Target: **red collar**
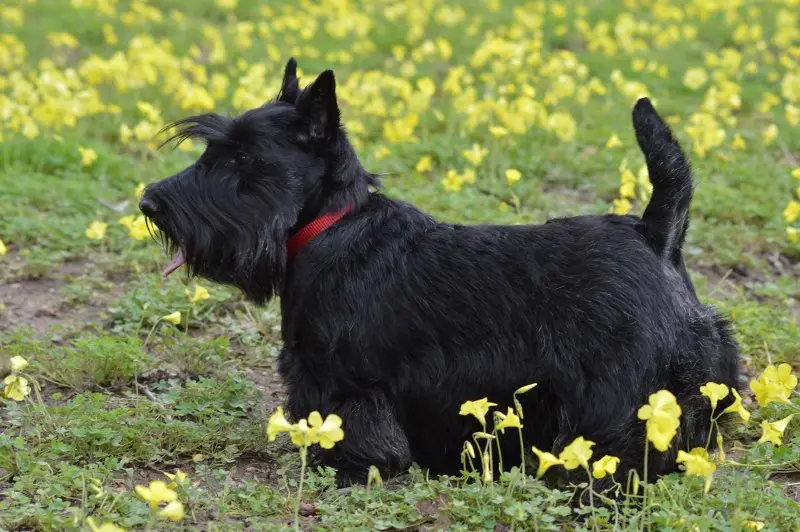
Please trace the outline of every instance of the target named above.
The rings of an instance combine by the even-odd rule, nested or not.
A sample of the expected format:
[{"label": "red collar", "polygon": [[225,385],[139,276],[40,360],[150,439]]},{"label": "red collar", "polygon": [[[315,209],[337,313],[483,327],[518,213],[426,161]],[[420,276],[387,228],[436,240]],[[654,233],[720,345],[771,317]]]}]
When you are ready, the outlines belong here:
[{"label": "red collar", "polygon": [[340,211],[327,213],[320,216],[313,220],[288,239],[287,244],[288,258],[291,259],[299,252],[301,248],[307,244],[323,231],[334,224],[338,221],[351,210],[351,206],[348,206]]}]

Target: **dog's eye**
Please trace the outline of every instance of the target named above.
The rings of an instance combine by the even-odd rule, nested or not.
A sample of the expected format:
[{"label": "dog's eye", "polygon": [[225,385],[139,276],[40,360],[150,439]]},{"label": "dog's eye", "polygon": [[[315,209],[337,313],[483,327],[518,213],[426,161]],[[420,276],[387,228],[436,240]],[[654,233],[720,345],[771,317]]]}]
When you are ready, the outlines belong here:
[{"label": "dog's eye", "polygon": [[242,165],[248,164],[251,160],[251,159],[250,155],[244,152],[240,152],[236,154],[235,160],[237,164]]}]

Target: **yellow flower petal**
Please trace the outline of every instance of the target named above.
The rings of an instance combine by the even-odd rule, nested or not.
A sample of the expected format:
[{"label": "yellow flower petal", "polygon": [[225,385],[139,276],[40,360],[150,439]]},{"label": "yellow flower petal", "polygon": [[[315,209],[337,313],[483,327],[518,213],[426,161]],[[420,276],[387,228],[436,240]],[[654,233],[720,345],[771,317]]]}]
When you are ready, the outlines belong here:
[{"label": "yellow flower petal", "polygon": [[[190,298],[190,302],[193,304],[204,300],[209,299],[210,295],[207,289],[199,285],[195,285],[194,293]],[[188,296],[188,290],[187,293]]]},{"label": "yellow flower petal", "polygon": [[489,402],[487,398],[483,398],[475,401],[467,401],[461,405],[459,414],[464,416],[471,415],[477,418],[484,428],[486,424],[485,415],[487,414],[491,406],[497,406],[497,404]]},{"label": "yellow flower petal", "polygon": [[722,413],[737,413],[744,422],[748,421],[750,417],[750,413],[744,408],[742,403],[742,399],[739,393],[735,389],[731,389],[731,392],[735,399],[733,404],[727,407]]},{"label": "yellow flower petal", "polygon": [[137,486],[135,488],[136,493],[143,499],[148,502],[152,508],[157,508],[161,502],[171,502],[177,500],[177,493],[173,490],[167,487],[166,483],[162,481],[151,481],[149,487]]},{"label": "yellow flower petal", "polygon": [[289,432],[295,427],[285,417],[281,407],[277,407],[276,411],[270,416],[267,426],[267,431],[268,441],[274,441],[279,433]]},{"label": "yellow flower petal", "polygon": [[588,463],[593,453],[592,448],[596,443],[586,440],[582,437],[578,437],[565,447],[559,455],[559,459],[563,461],[565,468],[569,470],[574,469],[580,466],[588,469]]},{"label": "yellow flower petal", "polygon": [[595,479],[599,479],[603,478],[607,475],[612,475],[615,473],[620,460],[618,457],[606,455],[593,463],[592,475]]},{"label": "yellow flower petal", "polygon": [[623,144],[619,137],[615,134],[611,135],[606,143],[606,147],[610,149],[621,147],[623,146]]},{"label": "yellow flower petal", "polygon": [[495,426],[495,430],[500,430],[503,434],[506,428],[515,428],[522,429],[522,424],[520,418],[511,407],[508,407],[506,415],[497,411],[495,414],[499,421]]},{"label": "yellow flower petal", "polygon": [[186,478],[186,474],[178,468],[174,474],[164,472],[166,473],[163,474],[173,481],[167,487],[171,489],[175,488],[179,485],[183,485]]},{"label": "yellow flower petal", "polygon": [[522,175],[520,171],[516,169],[512,168],[505,171],[505,175],[508,186],[512,186],[515,183],[521,179]]},{"label": "yellow flower petal", "polygon": [[707,451],[703,448],[693,448],[689,453],[682,450],[678,451],[676,462],[684,464],[684,467],[687,474],[702,477],[706,479],[705,488],[705,492],[708,492],[713,475],[716,469],[716,465],[712,463]]},{"label": "yellow flower petal", "polygon": [[549,452],[545,452],[540,450],[534,446],[532,450],[538,458],[539,462],[537,473],[537,478],[541,478],[548,469],[556,465],[563,465],[564,461]]},{"label": "yellow flower petal", "polygon": [[701,395],[708,397],[711,403],[712,413],[716,408],[718,402],[729,395],[729,390],[728,385],[711,382],[708,383],[700,387]]},{"label": "yellow flower petal", "polygon": [[20,356],[15,356],[10,358],[11,371],[15,372],[19,372],[25,369],[29,364],[27,360]]},{"label": "yellow flower petal", "polygon": [[182,319],[181,312],[175,310],[175,312],[162,316],[160,319],[177,325],[181,323]]},{"label": "yellow flower petal", "polygon": [[15,401],[23,401],[26,396],[30,394],[31,390],[28,380],[24,377],[12,374],[5,377],[4,382],[5,386],[4,390],[4,394],[6,397]]},{"label": "yellow flower petal", "polygon": [[176,500],[168,503],[159,513],[159,516],[164,517],[173,521],[177,522],[182,520],[184,516],[184,508],[181,502]]},{"label": "yellow flower petal", "polygon": [[770,422],[765,420],[761,422],[762,435],[758,442],[761,443],[769,442],[779,446],[782,445],[782,438],[785,431],[795,414],[793,414],[774,422]]},{"label": "yellow flower petal", "polygon": [[429,172],[432,168],[433,161],[431,156],[427,155],[421,157],[417,163],[415,168],[417,172],[422,173]]},{"label": "yellow flower petal", "polygon": [[99,221],[92,221],[89,225],[85,232],[87,237],[93,240],[102,240],[105,235],[107,227],[106,223]]}]

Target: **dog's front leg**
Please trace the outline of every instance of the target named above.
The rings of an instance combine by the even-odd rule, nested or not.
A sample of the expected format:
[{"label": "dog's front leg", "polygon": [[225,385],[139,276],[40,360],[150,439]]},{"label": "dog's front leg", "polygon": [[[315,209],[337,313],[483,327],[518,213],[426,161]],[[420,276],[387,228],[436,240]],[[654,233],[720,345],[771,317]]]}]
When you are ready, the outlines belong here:
[{"label": "dog's front leg", "polygon": [[337,469],[337,481],[340,487],[366,483],[370,465],[376,466],[384,478],[404,472],[411,464],[411,454],[406,434],[398,422],[394,409],[381,390],[361,390],[358,395],[342,398],[337,394],[309,393],[309,387],[290,385],[288,409],[293,418],[306,417],[311,411],[318,410],[322,415],[335,414],[343,419],[344,439],[329,450],[320,449],[312,458],[312,464],[329,466]]}]

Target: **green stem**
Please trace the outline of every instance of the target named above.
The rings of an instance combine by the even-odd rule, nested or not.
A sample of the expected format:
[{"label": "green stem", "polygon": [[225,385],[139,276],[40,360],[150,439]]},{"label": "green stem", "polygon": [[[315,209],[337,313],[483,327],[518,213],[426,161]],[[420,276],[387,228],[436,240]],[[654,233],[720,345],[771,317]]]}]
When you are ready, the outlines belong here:
[{"label": "green stem", "polygon": [[648,481],[648,461],[649,442],[645,438],[644,464],[643,469],[643,487],[642,512],[641,530],[644,530],[645,523],[647,518],[647,503]]},{"label": "green stem", "polygon": [[160,322],[160,320],[156,320],[156,321],[149,331],[142,347],[145,347],[148,343],[156,327],[157,327]]},{"label": "green stem", "polygon": [[300,530],[299,511],[302,495],[302,493],[307,462],[307,446],[303,445],[300,449],[301,469],[300,478],[298,488],[295,507],[294,529],[298,531]]},{"label": "green stem", "polygon": [[525,451],[523,439],[522,428],[518,428],[519,441],[520,445],[521,469],[523,480],[523,485],[525,484],[527,479],[526,476]]},{"label": "green stem", "polygon": [[187,314],[185,332],[185,336],[188,336],[189,326],[192,313],[193,305],[190,304]]},{"label": "green stem", "polygon": [[498,436],[497,438],[497,432],[495,431],[494,433],[498,451],[499,474],[502,474],[504,469],[503,462],[502,451],[500,445],[500,440]]}]

